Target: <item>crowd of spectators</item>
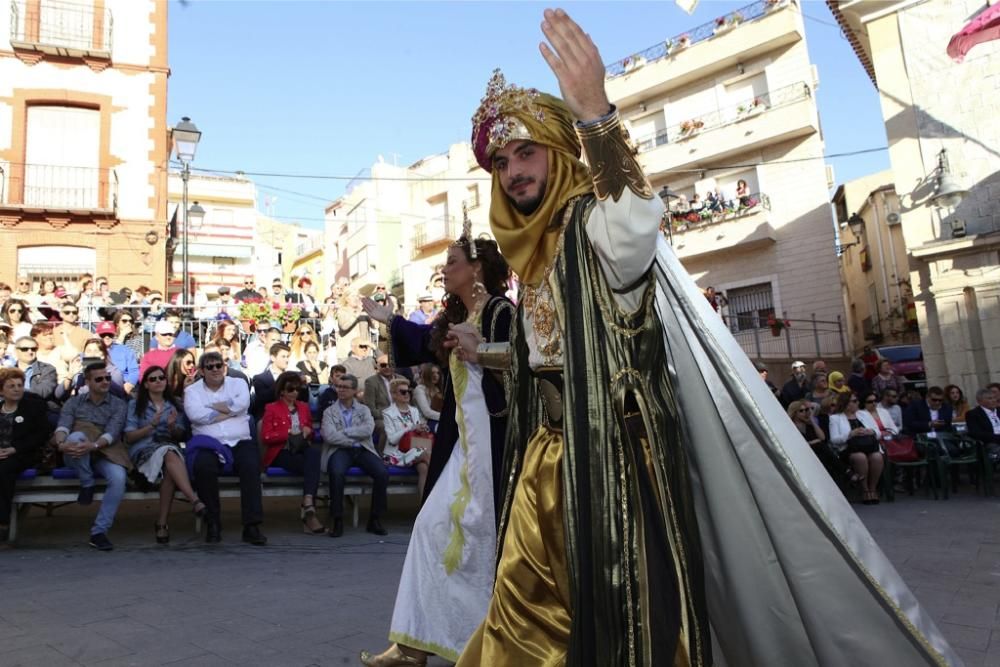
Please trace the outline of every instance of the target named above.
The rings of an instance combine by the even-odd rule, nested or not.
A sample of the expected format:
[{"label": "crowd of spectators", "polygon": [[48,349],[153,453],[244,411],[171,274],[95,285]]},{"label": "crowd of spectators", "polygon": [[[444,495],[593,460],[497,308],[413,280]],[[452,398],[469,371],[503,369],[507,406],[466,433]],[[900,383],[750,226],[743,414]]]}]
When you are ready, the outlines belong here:
[{"label": "crowd of spectators", "polygon": [[989,460],[995,464],[1000,463],[1000,418],[996,412],[1000,400],[1000,383],[994,383],[975,391],[976,406],[970,408],[960,387],[953,384],[943,388],[934,385],[922,392],[895,374],[891,362],[867,352],[850,363],[850,375],[828,370],[825,360],[816,360],[809,369],[804,361],[792,362],[789,377],[780,388],[770,380],[767,366],[761,363],[755,365],[769,389],[785,408],[805,440],[834,479],[857,486],[864,504],[879,503],[879,484],[889,450],[909,452],[916,437],[922,435],[932,439],[944,434],[964,435],[983,444]]},{"label": "crowd of spectators", "polygon": [[[160,489],[160,501],[153,534],[157,543],[169,543],[168,520],[175,495],[180,494],[204,521],[206,542],[221,541],[219,475],[239,477],[243,541],[265,545],[260,473],[275,466],[304,478],[300,516],[305,533],[343,535],[343,494],[348,471],[357,466],[373,479],[373,503],[366,530],[384,536],[381,518],[387,503],[388,466],[412,467],[422,488],[443,394],[441,369],[429,364],[421,368],[392,368],[379,327],[359,309],[357,297],[339,284],[322,304],[311,297],[307,277],[286,292],[277,279],[268,290],[257,290],[249,278],[233,297],[224,286],[213,301],[196,298],[193,308],[165,304],[161,293],[143,287],[112,292],[106,280],[84,275],[75,294],[47,279],[32,290],[32,280],[20,277],[15,288],[0,283],[0,545],[6,542],[16,478],[27,469],[70,468],[80,480],[78,504],[92,505],[99,479],[105,485],[90,533],[89,544],[100,551],[114,548],[108,536],[126,488]],[[241,304],[251,302],[298,305],[300,317],[293,322],[241,321]],[[330,529],[319,520],[314,502],[323,471],[330,475]],[[408,318],[428,324],[438,313],[433,281]],[[393,296],[380,285],[372,296],[404,314]]]}]

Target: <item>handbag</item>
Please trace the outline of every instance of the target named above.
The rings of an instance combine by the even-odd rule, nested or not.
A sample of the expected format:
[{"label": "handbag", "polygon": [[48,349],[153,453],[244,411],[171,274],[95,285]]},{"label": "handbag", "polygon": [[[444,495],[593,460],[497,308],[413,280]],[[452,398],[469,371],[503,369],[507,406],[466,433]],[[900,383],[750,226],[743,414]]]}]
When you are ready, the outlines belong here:
[{"label": "handbag", "polygon": [[905,463],[918,461],[922,458],[916,447],[915,442],[912,437],[903,435],[898,435],[893,438],[884,441],[885,450],[890,461],[897,463]]},{"label": "handbag", "polygon": [[290,434],[285,447],[293,454],[297,454],[303,451],[308,447],[308,443],[305,437],[301,432],[296,434]]},{"label": "handbag", "polygon": [[400,452],[404,453],[408,452],[412,449],[418,449],[429,450],[433,444],[433,434],[419,435],[412,431],[408,431],[401,437],[397,447]]}]

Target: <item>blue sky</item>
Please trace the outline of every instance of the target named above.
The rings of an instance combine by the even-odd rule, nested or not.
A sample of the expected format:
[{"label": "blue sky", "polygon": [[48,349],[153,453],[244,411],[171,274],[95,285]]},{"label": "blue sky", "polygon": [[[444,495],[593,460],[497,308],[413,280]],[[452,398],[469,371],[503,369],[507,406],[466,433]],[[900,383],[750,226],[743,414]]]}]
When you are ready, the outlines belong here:
[{"label": "blue sky", "polygon": [[[468,138],[471,118],[493,67],[501,67],[510,81],[558,93],[557,82],[538,51],[542,10],[551,4],[531,2],[369,2],[225,0],[172,1],[170,6],[168,119],[171,125],[189,115],[203,133],[194,168],[345,177],[338,180],[252,176],[259,188],[261,208],[266,195],[277,198],[273,211],[279,219],[321,228],[324,204],[341,195],[348,179],[380,157],[403,166]],[[827,154],[881,147],[887,143],[876,92],[822,0],[801,2],[810,54],[820,73],[818,98]],[[687,15],[670,0],[652,2],[566,2],[561,5],[593,36],[605,62],[614,61],[749,3],[702,0],[693,16]],[[889,167],[887,151],[831,160],[838,183]]]}]

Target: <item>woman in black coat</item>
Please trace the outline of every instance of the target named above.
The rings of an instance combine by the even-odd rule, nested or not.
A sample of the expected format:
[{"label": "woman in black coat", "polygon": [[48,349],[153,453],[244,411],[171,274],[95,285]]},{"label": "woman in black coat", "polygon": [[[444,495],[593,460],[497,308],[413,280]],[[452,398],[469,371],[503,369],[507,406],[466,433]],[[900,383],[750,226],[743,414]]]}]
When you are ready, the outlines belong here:
[{"label": "woman in black coat", "polygon": [[7,543],[9,535],[9,521],[17,476],[25,469],[35,464],[42,447],[50,432],[45,402],[24,390],[24,373],[16,368],[1,368],[0,373],[0,543]]}]

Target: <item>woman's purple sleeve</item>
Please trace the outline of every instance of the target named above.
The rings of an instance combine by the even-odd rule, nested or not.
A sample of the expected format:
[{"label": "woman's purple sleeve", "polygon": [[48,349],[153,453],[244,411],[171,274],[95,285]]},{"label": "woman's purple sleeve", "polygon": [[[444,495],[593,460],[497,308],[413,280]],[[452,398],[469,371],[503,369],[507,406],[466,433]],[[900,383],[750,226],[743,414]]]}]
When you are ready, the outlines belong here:
[{"label": "woman's purple sleeve", "polygon": [[412,322],[401,316],[394,316],[389,325],[390,343],[394,366],[399,367],[413,366],[428,362],[437,363],[438,359],[430,348],[432,325],[423,325]]}]

